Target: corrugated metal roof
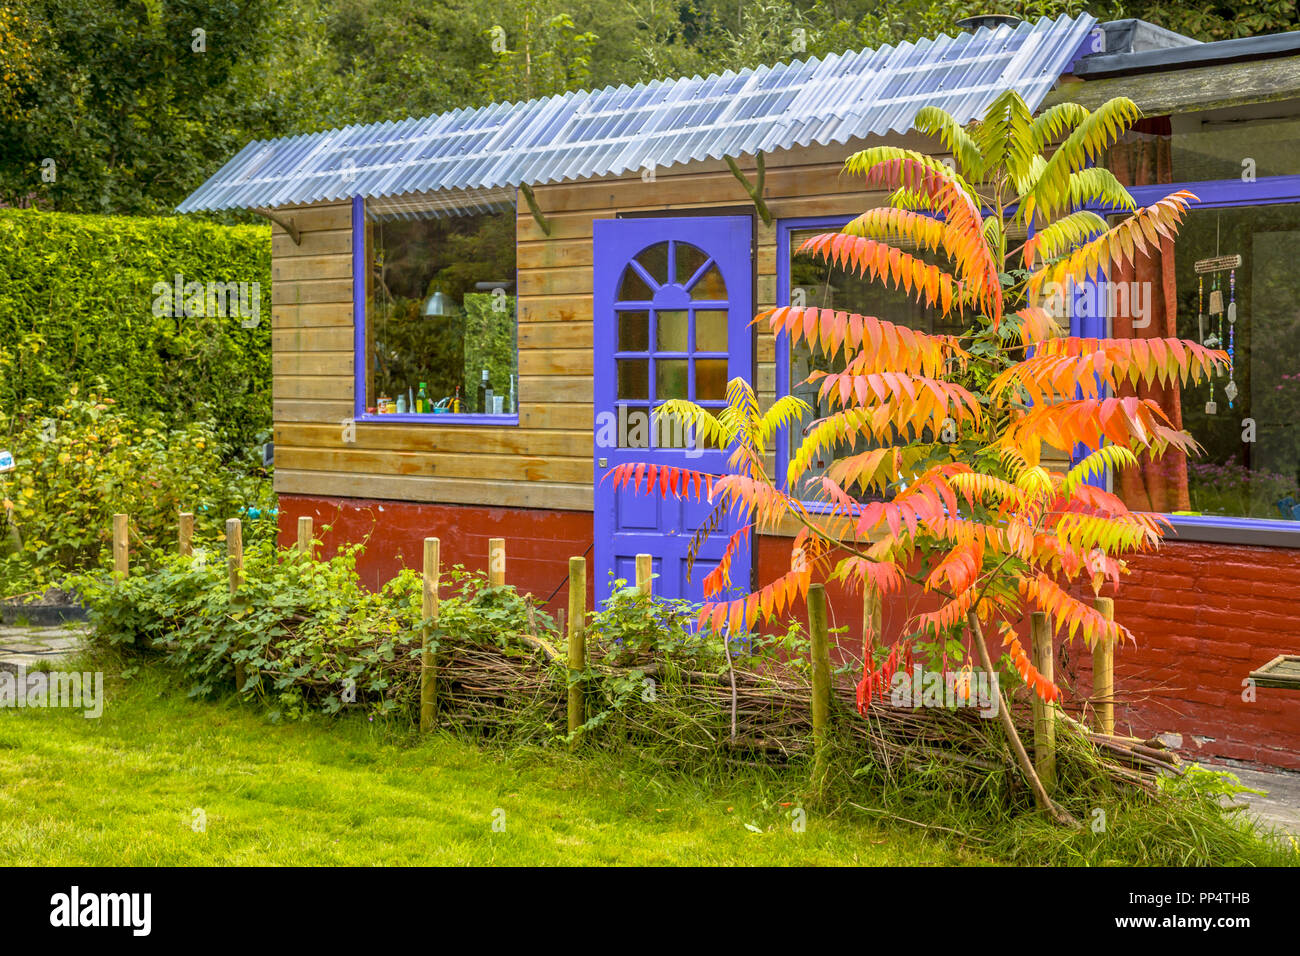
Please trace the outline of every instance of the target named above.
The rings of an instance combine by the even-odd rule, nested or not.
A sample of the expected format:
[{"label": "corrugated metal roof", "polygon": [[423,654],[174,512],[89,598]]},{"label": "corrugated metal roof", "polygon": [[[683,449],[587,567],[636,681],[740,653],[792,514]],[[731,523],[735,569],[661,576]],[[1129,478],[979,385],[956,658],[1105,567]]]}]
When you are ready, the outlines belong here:
[{"label": "corrugated metal roof", "polygon": [[1084,14],[936,38],[722,74],[571,93],[520,103],[508,103],[249,144],[179,206],[179,212],[288,205],[360,196],[377,197],[445,190],[480,190],[563,181],[813,144],[828,144],[909,129],[917,110],[927,103],[942,106],[962,122],[978,117],[997,94],[1012,87],[1035,107],[1067,69],[1097,20]]}]

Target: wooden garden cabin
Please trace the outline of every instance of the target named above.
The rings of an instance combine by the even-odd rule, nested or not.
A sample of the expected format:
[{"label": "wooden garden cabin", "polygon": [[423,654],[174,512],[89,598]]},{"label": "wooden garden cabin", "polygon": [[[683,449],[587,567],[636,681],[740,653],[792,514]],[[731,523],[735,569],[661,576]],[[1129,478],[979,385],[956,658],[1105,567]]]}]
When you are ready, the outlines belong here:
[{"label": "wooden garden cabin", "polygon": [[[1198,259],[1217,221],[1217,236],[1275,248],[1235,273],[1244,311],[1263,304],[1261,283],[1286,283],[1277,265],[1300,251],[1300,34],[1201,44],[1135,20],[1100,24],[1088,15],[962,30],[925,41],[713,76],[661,81],[249,144],[180,206],[180,212],[252,207],[273,218],[275,484],[286,541],[301,514],[331,528],[326,544],[367,539],[362,570],[374,584],[418,560],[423,536],[439,535],[446,560],[483,567],[490,536],[508,539],[508,581],[561,607],[568,556],[587,554],[592,602],[606,594],[610,573],[630,578],[633,554],[653,554],[659,593],[695,598],[712,550],[686,575],[685,548],[700,511],[616,494],[600,477],[620,461],[653,460],[721,470],[722,454],[636,424],[657,402],[674,395],[720,405],[728,378],[745,376],[765,402],[795,387],[817,360],[749,324],[757,310],[807,298],[933,328],[933,316],[797,257],[798,242],[886,200],[841,172],[846,158],[869,143],[938,148],[907,130],[921,105],[940,105],[963,121],[977,117],[1001,90],[1015,88],[1033,108],[1068,99],[1092,106],[1118,94],[1134,98],[1150,119],[1114,155],[1142,203],[1190,169],[1210,201],[1190,240]],[[1276,472],[1278,487],[1237,500],[1207,471],[1136,475],[1123,489],[1134,505],[1174,513],[1178,536],[1159,554],[1138,561],[1116,611],[1146,643],[1119,660],[1120,680],[1165,696],[1174,709],[1120,708],[1134,730],[1176,730],[1224,755],[1296,767],[1300,714],[1294,701],[1262,699],[1223,718],[1251,666],[1295,646],[1300,629],[1300,489],[1284,504],[1300,470],[1300,444],[1271,388],[1295,389],[1300,414],[1300,338],[1278,347],[1242,337],[1241,407],[1258,406],[1259,442],[1243,451],[1219,419],[1195,411],[1207,398],[1169,393],[1195,435],[1253,489]],[[1075,314],[1080,334],[1201,334],[1186,325],[1191,272],[1179,245],[1148,272],[1120,278],[1149,287],[1143,314]],[[788,541],[760,537],[747,558],[763,582],[789,561]],[[1300,325],[1299,290],[1269,314],[1270,336]],[[839,621],[856,627],[855,601],[843,601]],[[784,443],[772,463],[783,471]]]}]

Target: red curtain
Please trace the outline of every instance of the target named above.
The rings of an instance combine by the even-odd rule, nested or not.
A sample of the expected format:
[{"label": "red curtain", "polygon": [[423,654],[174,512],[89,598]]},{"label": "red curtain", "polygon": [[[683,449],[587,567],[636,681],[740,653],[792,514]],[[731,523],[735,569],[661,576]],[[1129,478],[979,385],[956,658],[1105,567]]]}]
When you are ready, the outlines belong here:
[{"label": "red curtain", "polygon": [[[1119,295],[1111,332],[1115,338],[1175,337],[1177,333],[1177,297],[1174,242],[1162,238],[1159,254],[1138,255],[1136,264],[1125,263],[1111,271],[1112,283],[1139,283],[1147,313],[1140,318],[1134,316],[1132,296]],[[1132,510],[1161,512],[1186,511],[1189,505],[1186,456],[1172,449],[1158,462],[1143,454],[1139,466],[1121,471],[1117,491]],[[1171,128],[1168,117],[1141,120],[1127,138],[1111,150],[1109,168],[1123,185],[1134,186],[1172,182]],[[1121,393],[1157,400],[1175,427],[1182,428],[1180,389],[1176,381],[1166,385],[1125,386]]]}]

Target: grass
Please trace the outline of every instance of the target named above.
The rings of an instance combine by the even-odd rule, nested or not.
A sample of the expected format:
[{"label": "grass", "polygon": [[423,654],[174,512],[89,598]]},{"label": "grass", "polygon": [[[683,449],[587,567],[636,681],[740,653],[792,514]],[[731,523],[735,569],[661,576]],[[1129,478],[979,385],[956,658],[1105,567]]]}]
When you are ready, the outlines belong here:
[{"label": "grass", "polygon": [[989,796],[957,790],[939,774],[911,773],[886,792],[880,782],[862,778],[830,814],[807,808],[805,829],[795,829],[791,814],[803,807],[806,772],[746,767],[721,777],[668,771],[632,754],[586,753],[534,747],[488,747],[442,733],[424,737],[360,717],[272,724],[258,708],[229,697],[203,701],[187,697],[176,674],[155,663],[131,668],[124,680],[120,658],[82,667],[105,671],[104,716],[87,720],[79,710],[0,709],[0,865],[875,865],[1294,865],[1299,859],[1292,845],[1258,835],[1246,821],[1221,814],[1212,796],[1193,791],[1168,802],[1109,806],[1107,834],[1062,831],[1037,813],[1013,813]]},{"label": "grass", "polygon": [[[805,832],[796,832],[789,815],[800,802],[797,779],[754,770],[722,782],[696,781],[636,768],[628,759],[602,755],[580,758],[541,749],[490,750],[442,733],[423,739],[361,719],[271,725],[255,708],[230,699],[194,701],[175,688],[176,678],[160,667],[144,666],[128,681],[115,676],[120,667],[100,665],[106,672],[104,713],[96,720],[71,710],[0,710],[0,865],[289,865],[514,864],[879,865],[976,864],[990,861],[946,838],[844,815],[827,818],[808,812]],[[195,832],[195,809],[206,817],[206,832]]]}]

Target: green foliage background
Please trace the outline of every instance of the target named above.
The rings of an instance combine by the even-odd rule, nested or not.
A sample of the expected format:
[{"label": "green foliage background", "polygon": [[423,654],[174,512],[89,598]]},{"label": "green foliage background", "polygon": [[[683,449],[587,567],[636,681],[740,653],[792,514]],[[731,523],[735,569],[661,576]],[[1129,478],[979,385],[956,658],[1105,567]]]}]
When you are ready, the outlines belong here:
[{"label": "green foliage background", "polygon": [[179,511],[195,513],[196,535],[209,539],[223,535],[224,519],[243,515],[248,540],[275,533],[270,484],[252,462],[224,462],[212,425],[196,421],[172,428],[157,415],[137,418],[124,413],[109,395],[73,387],[67,399],[52,406],[32,402],[14,414],[0,416],[17,469],[1,475],[0,597],[10,597],[60,584],[66,573],[92,568],[110,559],[112,514],[129,514],[132,565],[154,567],[161,554],[175,551]]},{"label": "green foliage background", "polygon": [[[268,226],[224,226],[191,218],[135,218],[68,215],[27,210],[0,210],[0,407],[10,415],[33,402],[50,409],[62,401],[73,384],[90,388],[103,381],[122,412],[137,419],[159,415],[168,426],[212,420],[227,456],[242,456],[270,430],[271,352],[270,231]],[[260,282],[260,322],[246,329],[238,317],[177,317],[153,315],[154,283],[172,284],[177,273],[187,282]],[[11,417],[5,439],[12,439],[17,418]]]}]

